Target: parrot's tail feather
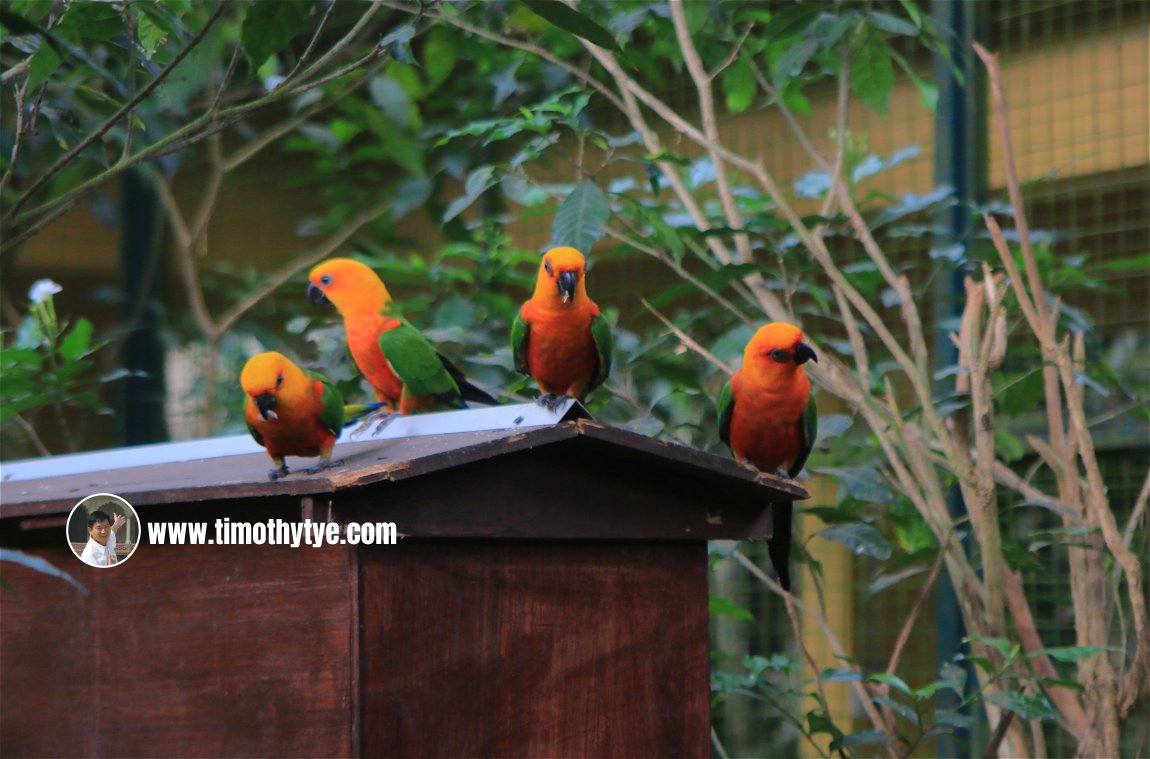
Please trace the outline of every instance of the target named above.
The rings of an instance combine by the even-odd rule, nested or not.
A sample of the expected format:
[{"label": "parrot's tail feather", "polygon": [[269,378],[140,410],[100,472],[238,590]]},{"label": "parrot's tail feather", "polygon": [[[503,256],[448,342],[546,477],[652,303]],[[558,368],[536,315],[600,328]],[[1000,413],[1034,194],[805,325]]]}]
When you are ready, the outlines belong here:
[{"label": "parrot's tail feather", "polygon": [[499,401],[488,393],[472,383],[467,379],[460,369],[442,354],[438,354],[443,365],[458,387],[463,400],[490,406],[499,405]]},{"label": "parrot's tail feather", "polygon": [[484,405],[492,406],[499,405],[499,401],[482,389],[468,381],[464,380],[459,386],[462,397],[465,401],[478,403]]},{"label": "parrot's tail feather", "polygon": [[791,540],[792,534],[793,506],[790,502],[776,502],[772,502],[773,514],[773,535],[768,542],[768,550],[774,570],[783,589],[789,592],[791,590],[790,569]]}]

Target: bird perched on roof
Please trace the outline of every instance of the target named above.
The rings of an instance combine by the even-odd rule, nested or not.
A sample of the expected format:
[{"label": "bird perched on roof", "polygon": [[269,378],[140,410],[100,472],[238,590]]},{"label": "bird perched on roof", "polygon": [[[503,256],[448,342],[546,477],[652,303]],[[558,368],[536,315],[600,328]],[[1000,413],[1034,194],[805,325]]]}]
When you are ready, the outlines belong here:
[{"label": "bird perched on roof", "polygon": [[[808,360],[818,361],[815,352],[804,340],[801,330],[790,324],[775,322],[760,327],[745,347],[742,368],[734,374],[721,391],[719,403],[719,431],[721,440],[728,445],[737,460],[750,463],[759,469],[793,478],[800,473],[812,449],[817,433],[817,414],[812,387],[803,367]],[[791,548],[792,503],[776,501],[773,505],[774,533],[767,545],[781,587],[790,591],[789,557]]]},{"label": "bird perched on roof", "polygon": [[612,331],[597,305],[588,297],[586,287],[586,264],[584,255],[572,247],[558,247],[548,250],[542,257],[533,294],[521,307],[512,327],[511,342],[515,367],[519,372],[533,377],[542,394],[536,401],[554,411],[566,396],[580,400],[605,381],[610,372],[613,350]]},{"label": "bird perched on roof", "polygon": [[279,352],[264,352],[249,358],[242,371],[240,381],[245,393],[244,416],[249,431],[257,443],[266,449],[277,468],[269,471],[268,476],[272,481],[289,473],[285,456],[319,456],[321,460],[318,466],[308,471],[313,473],[341,463],[331,461],[334,445],[343,427],[377,408],[379,404],[345,405],[339,392],[326,377],[318,373],[302,369]]},{"label": "bird perched on roof", "polygon": [[489,394],[469,382],[451,362],[440,354],[423,335],[400,315],[384,283],[369,266],[353,259],[333,258],[316,265],[309,274],[308,296],[316,304],[327,302],[333,303],[343,317],[348,347],[356,364],[373,389],[377,399],[387,411],[409,414],[431,411],[466,408],[466,400],[495,406],[498,402]]}]

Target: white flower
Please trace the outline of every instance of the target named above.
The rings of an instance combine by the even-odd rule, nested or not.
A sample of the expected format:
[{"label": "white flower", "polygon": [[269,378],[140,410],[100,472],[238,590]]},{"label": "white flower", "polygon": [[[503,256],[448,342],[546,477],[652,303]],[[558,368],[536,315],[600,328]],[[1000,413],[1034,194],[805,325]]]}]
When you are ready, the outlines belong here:
[{"label": "white flower", "polygon": [[29,289],[28,298],[32,304],[38,304],[53,295],[62,291],[62,287],[57,283],[50,279],[40,279],[33,283]]}]

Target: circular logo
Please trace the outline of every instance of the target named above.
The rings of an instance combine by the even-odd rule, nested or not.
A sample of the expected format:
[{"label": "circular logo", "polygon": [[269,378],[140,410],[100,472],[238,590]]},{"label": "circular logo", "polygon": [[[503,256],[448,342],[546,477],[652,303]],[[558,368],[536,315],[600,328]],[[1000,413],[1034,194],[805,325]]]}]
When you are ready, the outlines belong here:
[{"label": "circular logo", "polygon": [[66,526],[66,540],[78,559],[91,566],[99,568],[108,568],[121,565],[131,557],[139,544],[142,526],[139,517],[129,502],[118,495],[107,493],[96,493],[88,496],[76,504],[69,516]]}]

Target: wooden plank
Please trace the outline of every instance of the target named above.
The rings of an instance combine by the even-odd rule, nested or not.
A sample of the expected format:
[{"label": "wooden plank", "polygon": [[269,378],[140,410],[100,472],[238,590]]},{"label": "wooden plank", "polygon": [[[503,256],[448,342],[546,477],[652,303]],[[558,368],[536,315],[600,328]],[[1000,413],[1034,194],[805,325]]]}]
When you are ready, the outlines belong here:
[{"label": "wooden plank", "polygon": [[568,445],[573,439],[608,456],[627,456],[640,470],[635,474],[657,478],[664,469],[679,468],[709,480],[717,488],[744,483],[756,484],[773,497],[789,501],[809,497],[804,488],[789,480],[757,472],[724,457],[582,420],[546,427],[437,435],[408,439],[339,444],[336,452],[345,465],[311,475],[301,471],[313,461],[293,458],[289,463],[295,471],[288,477],[271,483],[266,479],[270,461],[261,453],[0,483],[0,519],[68,513],[79,499],[96,492],[113,492],[138,505],[165,504],[323,494],[380,482],[397,482],[471,463],[548,445]]},{"label": "wooden plank", "polygon": [[508,456],[455,467],[426,477],[338,493],[333,502],[334,519],[341,522],[393,521],[399,533],[415,537],[703,540],[768,538],[772,533],[770,490],[749,481],[725,481],[720,488],[712,480],[680,467],[652,471],[623,456],[604,456],[598,445],[583,440],[522,451]]},{"label": "wooden plank", "polygon": [[706,550],[704,542],[611,542],[431,541],[409,540],[398,547],[363,549],[361,568],[363,616],[362,661],[362,756],[408,757],[707,757],[710,725]]},{"label": "wooden plank", "polygon": [[104,570],[84,566],[63,546],[33,551],[76,576],[92,592],[88,598],[59,580],[6,563],[2,574],[19,595],[5,595],[0,622],[0,655],[4,666],[0,685],[0,740],[5,756],[345,756],[353,753],[353,642],[355,637],[353,553],[341,548],[142,546],[125,566]]}]

